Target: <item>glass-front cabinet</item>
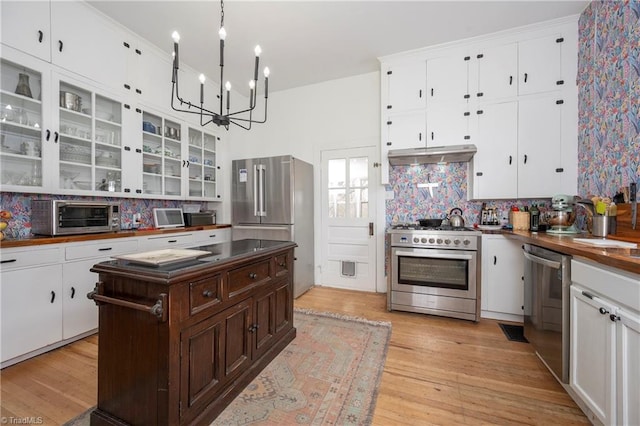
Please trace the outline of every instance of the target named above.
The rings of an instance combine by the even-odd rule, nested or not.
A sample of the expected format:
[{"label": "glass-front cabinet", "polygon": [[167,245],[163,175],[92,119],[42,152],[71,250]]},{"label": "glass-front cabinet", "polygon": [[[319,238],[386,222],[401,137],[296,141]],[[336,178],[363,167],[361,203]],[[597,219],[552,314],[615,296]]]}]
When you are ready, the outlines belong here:
[{"label": "glass-front cabinet", "polygon": [[122,150],[121,146],[122,134],[122,104],[118,101],[101,95],[83,87],[59,79],[59,103],[58,107],[59,137],[59,188],[68,192],[83,191],[114,192],[118,193],[122,191]]},{"label": "glass-front cabinet", "polygon": [[51,163],[43,161],[43,158],[49,158],[55,151],[52,141],[53,137],[44,120],[44,104],[42,99],[43,87],[48,81],[45,74],[40,70],[2,59],[0,65],[0,181],[3,191],[15,191],[34,192],[51,187],[51,183],[42,177],[54,174]]},{"label": "glass-front cabinet", "polygon": [[181,127],[179,123],[145,111],[143,115],[142,129],[143,137],[143,193],[153,195],[182,196],[182,169],[186,162],[182,160]]},{"label": "glass-front cabinet", "polygon": [[155,109],[127,103],[132,100],[125,94],[112,92],[90,80],[70,74],[38,59],[4,46],[0,63],[0,186],[2,191],[11,192],[93,195],[128,196],[151,198],[220,201],[219,147],[220,137],[204,128],[189,124]]},{"label": "glass-front cabinet", "polygon": [[209,199],[215,199],[220,198],[217,189],[217,165],[216,148],[219,137],[194,128],[189,128],[188,159],[187,163],[188,171],[188,198]]}]

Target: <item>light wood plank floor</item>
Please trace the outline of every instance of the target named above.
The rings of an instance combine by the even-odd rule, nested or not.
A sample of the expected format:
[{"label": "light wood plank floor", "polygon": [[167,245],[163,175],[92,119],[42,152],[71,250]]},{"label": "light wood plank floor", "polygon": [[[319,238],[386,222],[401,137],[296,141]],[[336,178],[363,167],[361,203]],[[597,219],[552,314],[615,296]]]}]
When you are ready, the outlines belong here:
[{"label": "light wood plank floor", "polygon": [[[507,340],[495,321],[481,319],[479,323],[408,313],[386,311],[386,295],[316,287],[295,301],[295,306],[320,311],[331,311],[365,318],[392,322],[392,336],[379,392],[373,425],[414,425],[545,424],[589,424],[585,416],[533,353],[530,345]],[[98,339],[95,335],[0,371],[1,401],[1,415],[6,418],[41,417],[44,425],[60,425],[96,404],[96,368]]]}]

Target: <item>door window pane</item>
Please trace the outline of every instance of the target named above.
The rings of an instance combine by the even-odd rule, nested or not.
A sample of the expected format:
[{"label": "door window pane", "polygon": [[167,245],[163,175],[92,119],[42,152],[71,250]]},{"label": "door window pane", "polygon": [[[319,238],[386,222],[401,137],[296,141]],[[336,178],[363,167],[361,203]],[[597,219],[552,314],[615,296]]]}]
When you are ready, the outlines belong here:
[{"label": "door window pane", "polygon": [[346,218],[346,191],[343,189],[329,189],[329,218]]},{"label": "door window pane", "polygon": [[346,184],[346,159],[334,159],[328,161],[328,184],[329,188],[344,188]]},{"label": "door window pane", "polygon": [[351,158],[350,161],[349,173],[350,179],[349,179],[351,187],[364,187],[368,186],[368,157],[361,157],[359,158]]}]

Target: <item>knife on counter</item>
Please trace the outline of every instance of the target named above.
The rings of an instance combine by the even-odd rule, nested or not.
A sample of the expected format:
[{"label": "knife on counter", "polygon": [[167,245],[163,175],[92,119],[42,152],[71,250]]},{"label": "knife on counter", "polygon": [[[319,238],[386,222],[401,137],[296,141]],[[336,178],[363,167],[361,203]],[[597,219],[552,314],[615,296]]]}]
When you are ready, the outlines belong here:
[{"label": "knife on counter", "polygon": [[631,219],[632,229],[636,230],[637,210],[637,183],[633,182],[630,185],[630,190],[629,199],[631,206]]}]

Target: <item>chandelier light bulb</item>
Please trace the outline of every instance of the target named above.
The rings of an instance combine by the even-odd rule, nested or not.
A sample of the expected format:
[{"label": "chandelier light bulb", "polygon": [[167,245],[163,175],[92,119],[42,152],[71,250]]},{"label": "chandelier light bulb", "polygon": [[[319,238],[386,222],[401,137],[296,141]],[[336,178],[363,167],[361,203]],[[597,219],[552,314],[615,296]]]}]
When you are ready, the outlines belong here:
[{"label": "chandelier light bulb", "polygon": [[249,86],[251,90],[255,89],[255,82],[254,80],[250,80],[249,82]]},{"label": "chandelier light bulb", "polygon": [[270,71],[268,67],[265,67],[263,72],[266,79],[267,78],[268,78],[270,74]]},{"label": "chandelier light bulb", "polygon": [[228,80],[225,85],[226,90],[229,91],[231,90],[231,86],[232,87],[230,82]]},{"label": "chandelier light bulb", "polygon": [[259,57],[262,52],[261,47],[258,45],[257,44],[254,50],[256,56]]},{"label": "chandelier light bulb", "polygon": [[225,29],[223,28],[225,27],[221,27],[218,33],[221,40],[225,40],[227,34]]},{"label": "chandelier light bulb", "polygon": [[206,80],[206,78],[204,74],[200,74],[199,76],[199,80],[201,84],[204,84]]},{"label": "chandelier light bulb", "polygon": [[172,38],[176,44],[177,43],[180,41],[180,36],[178,32],[176,31],[175,30],[172,34]]}]

